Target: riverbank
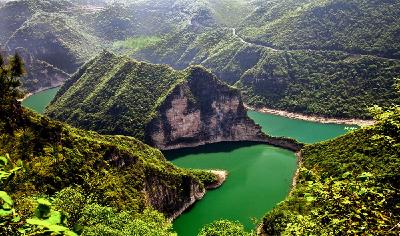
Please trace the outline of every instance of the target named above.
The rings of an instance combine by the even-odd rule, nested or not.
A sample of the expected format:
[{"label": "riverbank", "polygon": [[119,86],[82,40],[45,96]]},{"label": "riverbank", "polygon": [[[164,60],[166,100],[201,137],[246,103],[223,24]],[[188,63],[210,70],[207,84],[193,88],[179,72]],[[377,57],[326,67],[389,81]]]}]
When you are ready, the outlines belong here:
[{"label": "riverbank", "polygon": [[372,125],[376,122],[372,120],[352,119],[330,118],[319,116],[306,115],[298,113],[288,112],[288,111],[266,108],[254,108],[250,106],[246,105],[245,106],[247,109],[267,114],[270,114],[282,116],[293,119],[303,120],[308,121],[321,123],[328,124],[335,124],[350,125],[367,126]]},{"label": "riverbank", "polygon": [[301,151],[299,151],[295,153],[297,160],[297,169],[294,175],[292,180],[292,184],[291,189],[289,195],[290,196],[296,187],[297,185],[300,173],[300,170],[303,164],[302,154]]}]

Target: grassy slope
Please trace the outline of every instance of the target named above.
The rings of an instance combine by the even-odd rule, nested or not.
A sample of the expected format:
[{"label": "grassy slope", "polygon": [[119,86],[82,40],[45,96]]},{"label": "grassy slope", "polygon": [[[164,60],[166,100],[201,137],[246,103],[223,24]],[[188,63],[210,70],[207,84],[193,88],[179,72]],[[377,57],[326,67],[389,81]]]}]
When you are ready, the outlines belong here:
[{"label": "grassy slope", "polygon": [[400,209],[399,183],[400,153],[400,110],[397,106],[390,111],[381,115],[377,124],[373,126],[364,128],[330,141],[308,146],[302,151],[303,162],[298,183],[290,197],[271,212],[264,217],[263,224],[264,230],[269,234],[277,234],[281,233],[294,235],[315,234],[319,235],[330,234],[361,234],[384,235],[397,235]]}]

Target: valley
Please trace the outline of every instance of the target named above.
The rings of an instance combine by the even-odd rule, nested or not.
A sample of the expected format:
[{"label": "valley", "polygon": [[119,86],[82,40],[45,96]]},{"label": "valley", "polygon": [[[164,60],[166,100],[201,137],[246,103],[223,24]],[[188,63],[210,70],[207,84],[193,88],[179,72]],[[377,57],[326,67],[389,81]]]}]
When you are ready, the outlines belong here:
[{"label": "valley", "polygon": [[[265,213],[273,208],[276,204],[285,199],[290,190],[294,173],[296,169],[297,161],[293,152],[286,150],[262,144],[247,142],[225,143],[211,144],[195,148],[168,151],[164,153],[167,159],[179,167],[194,169],[219,169],[228,171],[228,177],[226,181],[221,187],[206,194],[204,198],[174,221],[174,229],[180,235],[195,236],[203,226],[219,219],[237,220],[244,225],[247,230],[255,229],[253,218],[259,220]],[[248,111],[249,116],[257,123],[261,125],[263,131],[273,136],[281,136],[290,137],[305,143],[313,143],[337,137],[346,133],[346,125],[324,124],[291,119],[279,116],[260,113],[252,111]],[[41,113],[55,96],[55,92],[60,88],[56,88],[52,91],[43,91],[32,96],[22,103],[27,107]],[[192,227],[187,227],[188,223]]]},{"label": "valley", "polygon": [[0,0],[0,235],[90,235],[197,236],[331,235],[398,235],[400,231],[399,192],[400,144],[400,5],[399,1],[336,0],[10,0]]}]

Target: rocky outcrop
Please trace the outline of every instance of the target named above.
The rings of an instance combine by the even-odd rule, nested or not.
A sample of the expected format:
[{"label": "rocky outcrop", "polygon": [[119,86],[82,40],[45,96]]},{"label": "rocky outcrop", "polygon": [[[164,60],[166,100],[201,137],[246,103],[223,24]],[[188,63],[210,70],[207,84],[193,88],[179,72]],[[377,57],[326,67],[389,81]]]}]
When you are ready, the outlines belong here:
[{"label": "rocky outcrop", "polygon": [[147,175],[145,182],[145,188],[144,190],[149,203],[153,207],[159,211],[164,213],[170,219],[174,219],[181,214],[198,200],[202,199],[206,192],[205,188],[195,179],[191,176],[177,176],[171,180],[161,178],[157,175]]},{"label": "rocky outcrop", "polygon": [[148,124],[146,128],[146,142],[162,150],[192,147],[212,143],[228,141],[263,141],[265,136],[261,131],[261,127],[257,125],[248,117],[240,95],[238,91],[224,84],[218,82],[212,74],[206,71],[201,67],[192,67],[190,72],[189,79],[175,87],[171,93],[166,98],[158,110],[159,115]]}]

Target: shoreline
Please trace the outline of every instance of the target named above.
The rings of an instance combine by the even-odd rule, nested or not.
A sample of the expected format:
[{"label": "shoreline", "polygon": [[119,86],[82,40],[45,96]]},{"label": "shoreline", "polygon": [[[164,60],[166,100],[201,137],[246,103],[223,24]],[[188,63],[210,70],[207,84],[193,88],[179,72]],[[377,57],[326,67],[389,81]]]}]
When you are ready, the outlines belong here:
[{"label": "shoreline", "polygon": [[302,154],[301,150],[295,153],[295,154],[297,161],[297,168],[293,176],[292,181],[291,188],[288,196],[291,196],[293,192],[297,185],[299,179],[300,171],[300,170],[303,165],[303,161]]},{"label": "shoreline", "polygon": [[172,215],[166,219],[171,222],[173,221],[189,209],[195,204],[203,198],[209,190],[213,190],[219,188],[226,181],[228,174],[228,172],[224,170],[208,170],[208,172],[212,173],[217,176],[217,181],[211,185],[205,186],[204,187],[203,191],[199,192],[195,192],[195,193],[191,198],[191,200],[179,209]]},{"label": "shoreline", "polygon": [[17,101],[22,102],[31,96],[44,91],[55,88],[59,87],[63,85],[63,83],[61,83],[59,84],[54,86],[46,87],[41,88],[33,92],[30,92],[26,94],[23,98],[17,100]]},{"label": "shoreline", "polygon": [[269,114],[281,116],[293,119],[295,119],[307,121],[320,123],[327,124],[332,124],[353,125],[357,125],[362,127],[372,125],[376,122],[373,120],[351,119],[332,118],[328,118],[320,116],[306,115],[298,113],[290,112],[282,110],[273,109],[267,108],[254,108],[246,104],[243,106],[249,110],[260,112],[265,114]]}]

